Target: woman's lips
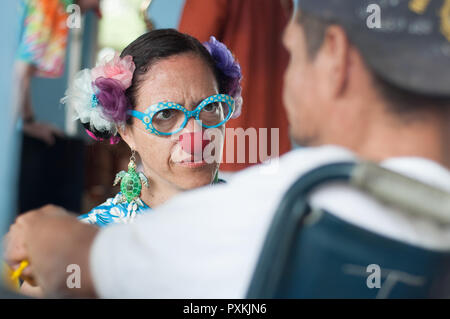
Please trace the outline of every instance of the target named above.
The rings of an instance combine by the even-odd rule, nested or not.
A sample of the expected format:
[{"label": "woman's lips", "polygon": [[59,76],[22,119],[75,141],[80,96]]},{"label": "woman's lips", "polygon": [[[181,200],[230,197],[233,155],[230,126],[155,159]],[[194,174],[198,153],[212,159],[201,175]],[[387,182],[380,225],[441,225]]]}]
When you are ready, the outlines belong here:
[{"label": "woman's lips", "polygon": [[196,168],[200,167],[205,166],[212,163],[211,162],[208,155],[206,158],[202,152],[191,154],[187,153],[181,148],[178,143],[172,153],[171,158],[171,162],[176,165],[191,168]]},{"label": "woman's lips", "polygon": [[176,163],[176,165],[177,165],[190,168],[197,168],[202,167],[208,165],[208,163],[207,162],[202,160],[203,161],[197,162],[185,161]]},{"label": "woman's lips", "polygon": [[177,162],[176,164],[187,167],[191,167],[192,168],[204,166],[208,164],[204,159],[201,153],[196,155],[191,155],[186,157],[182,160]]}]

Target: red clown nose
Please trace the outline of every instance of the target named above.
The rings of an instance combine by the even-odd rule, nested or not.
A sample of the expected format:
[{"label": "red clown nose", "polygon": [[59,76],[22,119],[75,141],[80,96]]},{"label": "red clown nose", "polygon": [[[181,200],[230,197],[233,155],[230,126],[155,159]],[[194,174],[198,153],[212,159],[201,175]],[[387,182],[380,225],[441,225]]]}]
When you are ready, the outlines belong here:
[{"label": "red clown nose", "polygon": [[188,153],[189,154],[202,154],[204,149],[210,142],[210,140],[204,139],[203,136],[203,132],[191,132],[187,133],[184,133],[179,136],[179,141],[184,152]]}]

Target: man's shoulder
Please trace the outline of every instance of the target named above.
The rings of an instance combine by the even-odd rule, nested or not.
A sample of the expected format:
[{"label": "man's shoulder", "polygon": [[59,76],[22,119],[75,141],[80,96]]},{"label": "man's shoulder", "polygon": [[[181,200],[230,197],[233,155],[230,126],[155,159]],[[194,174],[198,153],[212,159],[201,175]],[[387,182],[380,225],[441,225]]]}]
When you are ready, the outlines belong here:
[{"label": "man's shoulder", "polygon": [[327,146],[299,148],[291,151],[281,157],[265,163],[248,168],[236,174],[230,183],[230,186],[247,182],[264,186],[267,183],[279,181],[280,183],[284,184],[293,182],[302,175],[311,170],[322,165],[336,162],[351,161],[357,161],[356,155],[347,149],[338,146],[328,145]]},{"label": "man's shoulder", "polygon": [[206,206],[215,207],[215,210],[247,209],[262,209],[259,205],[263,202],[265,211],[267,207],[274,208],[283,195],[298,178],[310,170],[322,165],[335,162],[350,161],[356,161],[356,156],[352,153],[344,148],[333,146],[323,146],[321,147],[316,147],[296,149],[281,157],[268,163],[253,166],[235,174],[232,179],[225,184],[217,185],[212,188],[202,188],[186,192],[173,199],[163,206],[173,207],[184,206],[188,210],[189,205],[193,205],[200,209],[199,203],[211,203]]}]

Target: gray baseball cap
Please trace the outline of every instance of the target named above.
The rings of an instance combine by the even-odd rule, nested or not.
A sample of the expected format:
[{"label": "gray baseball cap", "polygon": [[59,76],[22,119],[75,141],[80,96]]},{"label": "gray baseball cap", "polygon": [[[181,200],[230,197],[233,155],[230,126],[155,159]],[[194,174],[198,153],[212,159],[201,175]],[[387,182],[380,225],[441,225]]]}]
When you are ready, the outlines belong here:
[{"label": "gray baseball cap", "polygon": [[406,90],[421,94],[439,97],[450,97],[450,0],[302,0],[298,0],[297,8],[312,15],[330,22],[334,22],[344,27],[350,40],[360,51],[366,62],[378,76],[395,85]]}]

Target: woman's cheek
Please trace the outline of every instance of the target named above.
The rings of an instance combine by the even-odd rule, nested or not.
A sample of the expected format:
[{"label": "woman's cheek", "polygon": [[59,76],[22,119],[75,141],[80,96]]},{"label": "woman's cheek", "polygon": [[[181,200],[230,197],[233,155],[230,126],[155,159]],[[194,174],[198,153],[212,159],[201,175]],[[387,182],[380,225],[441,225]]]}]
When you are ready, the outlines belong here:
[{"label": "woman's cheek", "polygon": [[170,144],[163,138],[155,136],[146,136],[145,139],[140,139],[137,143],[140,149],[139,153],[141,158],[145,165],[150,167],[155,170],[164,170],[165,163],[168,161],[169,155]]}]

